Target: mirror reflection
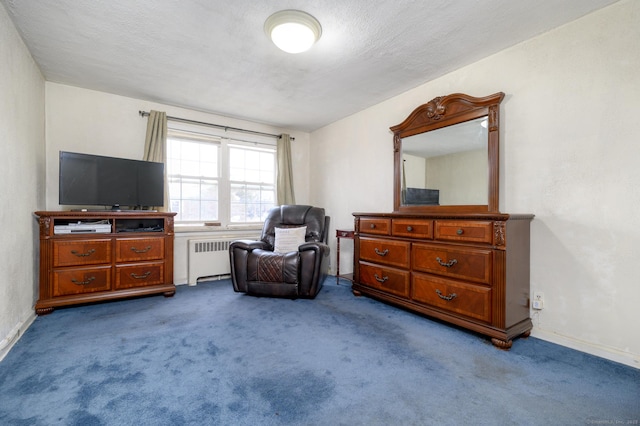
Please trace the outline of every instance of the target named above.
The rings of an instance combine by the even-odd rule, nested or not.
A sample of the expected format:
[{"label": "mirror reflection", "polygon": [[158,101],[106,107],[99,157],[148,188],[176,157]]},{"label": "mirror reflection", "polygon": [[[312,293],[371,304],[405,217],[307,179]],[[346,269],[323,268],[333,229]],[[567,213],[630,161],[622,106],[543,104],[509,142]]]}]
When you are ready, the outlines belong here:
[{"label": "mirror reflection", "polygon": [[402,159],[401,204],[406,205],[478,205],[487,204],[489,171],[487,117],[484,116],[476,119],[431,131],[404,138],[401,145]]}]

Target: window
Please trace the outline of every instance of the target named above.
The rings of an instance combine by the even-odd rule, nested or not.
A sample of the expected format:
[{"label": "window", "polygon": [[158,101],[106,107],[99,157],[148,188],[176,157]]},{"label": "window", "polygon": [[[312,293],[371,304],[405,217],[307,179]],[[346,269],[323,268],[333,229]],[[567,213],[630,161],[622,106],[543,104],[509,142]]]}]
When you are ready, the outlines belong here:
[{"label": "window", "polygon": [[230,223],[260,222],[264,220],[269,209],[275,206],[275,149],[250,148],[245,146],[229,145],[230,185],[231,192],[230,205]]},{"label": "window", "polygon": [[275,206],[276,200],[276,149],[275,145],[246,141],[235,140],[212,135],[169,129],[167,139],[167,168],[171,211],[177,212],[176,222],[188,224],[201,224],[207,222],[219,222],[223,225],[261,223],[269,209]]}]

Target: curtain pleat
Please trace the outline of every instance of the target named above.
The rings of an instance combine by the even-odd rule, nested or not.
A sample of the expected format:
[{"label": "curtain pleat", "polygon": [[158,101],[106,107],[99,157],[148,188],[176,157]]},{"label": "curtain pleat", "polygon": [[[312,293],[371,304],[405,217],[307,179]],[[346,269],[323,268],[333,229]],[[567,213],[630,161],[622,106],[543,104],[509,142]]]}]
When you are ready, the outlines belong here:
[{"label": "curtain pleat", "polygon": [[277,201],[278,205],[295,204],[293,177],[292,169],[291,148],[291,142],[290,135],[286,134],[281,134],[277,141]]},{"label": "curtain pleat", "polygon": [[167,128],[167,117],[165,112],[151,110],[149,114],[145,142],[145,146],[143,159],[147,161],[161,162],[165,164],[164,183],[164,206],[153,206],[160,211],[169,211],[169,191],[167,175],[166,152]]}]

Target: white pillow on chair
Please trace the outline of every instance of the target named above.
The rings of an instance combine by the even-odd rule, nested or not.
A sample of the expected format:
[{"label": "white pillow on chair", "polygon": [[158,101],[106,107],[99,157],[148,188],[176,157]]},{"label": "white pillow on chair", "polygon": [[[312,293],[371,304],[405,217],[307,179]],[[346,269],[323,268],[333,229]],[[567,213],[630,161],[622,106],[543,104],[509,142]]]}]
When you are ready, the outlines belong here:
[{"label": "white pillow on chair", "polygon": [[275,227],[275,235],[274,252],[282,254],[293,251],[297,251],[299,246],[305,242],[306,226],[301,227],[283,228]]}]

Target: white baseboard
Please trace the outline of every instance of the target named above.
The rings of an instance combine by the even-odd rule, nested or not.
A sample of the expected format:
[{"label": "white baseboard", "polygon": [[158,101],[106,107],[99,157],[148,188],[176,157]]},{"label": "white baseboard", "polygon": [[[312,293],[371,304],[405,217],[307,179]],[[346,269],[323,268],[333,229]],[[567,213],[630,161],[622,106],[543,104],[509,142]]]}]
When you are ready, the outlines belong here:
[{"label": "white baseboard", "polygon": [[18,323],[9,333],[4,339],[0,341],[0,361],[2,361],[12,348],[22,336],[36,318],[35,312],[32,310],[28,317],[23,321]]},{"label": "white baseboard", "polygon": [[577,339],[534,327],[531,334],[534,337],[573,349],[629,366],[640,370],[640,355],[631,353],[600,345],[597,345]]}]

